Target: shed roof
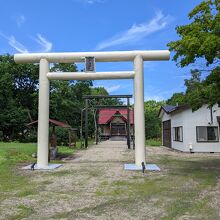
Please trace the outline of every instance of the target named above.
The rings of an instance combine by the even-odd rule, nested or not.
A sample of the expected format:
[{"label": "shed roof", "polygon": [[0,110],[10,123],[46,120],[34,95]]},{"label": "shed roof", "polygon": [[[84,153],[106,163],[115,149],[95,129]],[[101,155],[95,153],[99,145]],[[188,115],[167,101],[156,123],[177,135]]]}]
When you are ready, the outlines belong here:
[{"label": "shed roof", "polygon": [[[64,128],[70,128],[72,127],[68,124],[54,119],[49,119],[49,122],[54,125],[57,126]],[[37,124],[38,122],[38,120],[32,122],[28,124],[27,125],[27,126],[31,126]]]},{"label": "shed roof", "polygon": [[174,110],[176,110],[174,109],[178,106],[170,105],[166,105],[168,106],[162,106],[162,107],[166,113],[168,113]]},{"label": "shed roof", "polygon": [[[118,116],[119,113],[123,119],[127,121],[127,109],[100,109],[99,111],[98,124],[106,124],[111,121],[114,117],[114,116]],[[130,124],[134,124],[133,110],[130,110]]]},{"label": "shed roof", "polygon": [[175,113],[189,108],[191,107],[187,104],[183,104],[185,105],[174,105],[176,106],[172,105],[162,106],[161,107],[158,114],[159,116],[160,114],[163,109],[165,113],[166,112],[168,114]]}]

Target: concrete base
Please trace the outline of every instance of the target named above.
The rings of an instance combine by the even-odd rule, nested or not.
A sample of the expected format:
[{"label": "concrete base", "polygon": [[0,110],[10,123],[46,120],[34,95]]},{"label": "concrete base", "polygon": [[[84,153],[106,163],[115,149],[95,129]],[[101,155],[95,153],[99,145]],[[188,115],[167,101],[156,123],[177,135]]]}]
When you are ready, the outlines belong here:
[{"label": "concrete base", "polygon": [[[142,166],[138,166],[135,164],[124,164],[124,170],[142,170]],[[146,170],[149,171],[160,171],[160,168],[155,164],[145,164]]]},{"label": "concrete base", "polygon": [[[58,168],[62,166],[64,164],[48,164],[48,166],[42,167],[38,167],[37,163],[36,165],[35,163],[34,170],[50,170]],[[31,170],[31,168],[32,164],[27,166],[21,168],[21,169],[26,170]]]}]

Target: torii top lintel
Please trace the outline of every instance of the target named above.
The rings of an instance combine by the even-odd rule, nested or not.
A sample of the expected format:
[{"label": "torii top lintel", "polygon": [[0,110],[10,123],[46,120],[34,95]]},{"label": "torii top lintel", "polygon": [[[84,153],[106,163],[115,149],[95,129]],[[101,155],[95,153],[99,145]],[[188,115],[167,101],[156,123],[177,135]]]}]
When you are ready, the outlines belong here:
[{"label": "torii top lintel", "polygon": [[133,61],[136,56],[141,56],[144,62],[145,61],[167,60],[169,60],[170,56],[170,52],[167,50],[136,50],[134,51],[113,51],[91,52],[74,52],[52,53],[34,53],[16,54],[14,55],[14,59],[16,63],[39,63],[41,59],[47,59],[48,62],[53,63],[65,63],[80,62],[84,62],[86,56],[87,57],[95,57],[96,62],[114,62]]}]

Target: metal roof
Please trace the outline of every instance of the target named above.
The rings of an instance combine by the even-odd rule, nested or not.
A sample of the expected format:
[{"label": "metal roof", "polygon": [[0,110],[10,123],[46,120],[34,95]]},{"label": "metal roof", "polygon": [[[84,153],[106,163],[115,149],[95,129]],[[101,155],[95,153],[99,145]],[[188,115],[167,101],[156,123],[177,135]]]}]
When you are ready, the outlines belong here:
[{"label": "metal roof", "polygon": [[190,106],[186,104],[184,105],[178,105],[174,106],[174,105],[161,106],[160,110],[159,111],[158,115],[160,115],[162,109],[168,114],[175,113],[179,111],[180,111],[190,108]]},{"label": "metal roof", "polygon": [[[100,109],[99,112],[98,124],[106,124],[113,119],[113,118],[119,116],[117,117],[122,117],[126,122],[127,120],[127,109]],[[133,110],[130,110],[130,124],[134,124]]]},{"label": "metal roof", "polygon": [[[49,122],[54,125],[57,126],[64,128],[71,128],[71,126],[66,123],[53,119],[49,119]],[[30,126],[37,124],[38,122],[38,120],[37,120],[35,121],[34,121],[28,124],[25,125]]]},{"label": "metal roof", "polygon": [[165,106],[162,106],[162,107],[166,113],[169,113],[176,109],[177,106],[169,105]]}]

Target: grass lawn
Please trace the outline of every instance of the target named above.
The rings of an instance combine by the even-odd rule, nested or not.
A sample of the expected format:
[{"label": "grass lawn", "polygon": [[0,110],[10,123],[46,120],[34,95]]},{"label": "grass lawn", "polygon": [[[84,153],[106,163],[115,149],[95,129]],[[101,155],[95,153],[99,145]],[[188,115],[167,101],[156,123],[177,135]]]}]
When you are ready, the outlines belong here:
[{"label": "grass lawn", "polygon": [[151,139],[147,139],[145,143],[147,146],[161,146],[162,144],[162,143],[161,139],[157,138],[153,138]]},{"label": "grass lawn", "polygon": [[[1,192],[8,192],[13,190],[18,191],[16,190],[22,191],[22,188],[27,189],[30,183],[29,179],[22,175],[18,174],[18,167],[20,167],[25,164],[30,163],[36,162],[36,158],[33,158],[31,155],[37,151],[37,147],[36,143],[32,143],[6,142],[0,142],[0,200],[4,198],[4,193]],[[72,148],[61,146],[63,147],[59,147],[59,155],[63,155],[65,156],[72,155],[76,150],[80,148],[80,142],[77,142],[77,144],[76,148]],[[51,161],[53,164],[53,162],[57,162],[57,160],[55,161]],[[92,141],[88,142],[91,143]]]},{"label": "grass lawn", "polygon": [[[143,174],[140,172],[131,172],[117,169],[126,161],[130,161],[134,152],[122,147],[125,151],[118,160],[123,160],[123,163],[106,161],[105,157],[108,158],[111,151],[116,149],[115,146],[106,153],[106,149],[102,149],[98,146],[95,150],[81,151],[82,155],[88,154],[82,163],[68,161],[65,166],[61,169],[46,172],[38,171],[33,172],[18,170],[22,165],[36,161],[30,155],[36,151],[36,144],[32,143],[0,143],[0,219],[73,219],[85,219],[87,215],[94,219],[120,219],[124,216],[128,219],[161,219],[165,220],[176,219],[211,219],[215,220],[220,219],[220,158],[218,154],[184,154],[166,150],[160,147],[147,148],[147,157],[148,163],[155,163],[161,168],[161,172],[154,172]],[[75,150],[64,147],[60,147],[59,152],[70,156]],[[97,164],[88,160],[92,157],[96,157]],[[47,214],[50,210],[52,214]]]},{"label": "grass lawn", "polygon": [[17,164],[22,163],[21,164],[28,161],[32,162],[36,160],[35,159],[31,157],[31,154],[36,151],[36,147],[35,144],[31,143],[25,144],[12,142],[14,143],[6,143],[0,142],[0,200],[5,195],[1,193],[7,191],[15,190],[19,187],[27,184],[28,180],[24,177],[19,175],[17,175],[17,171],[16,166]]}]

